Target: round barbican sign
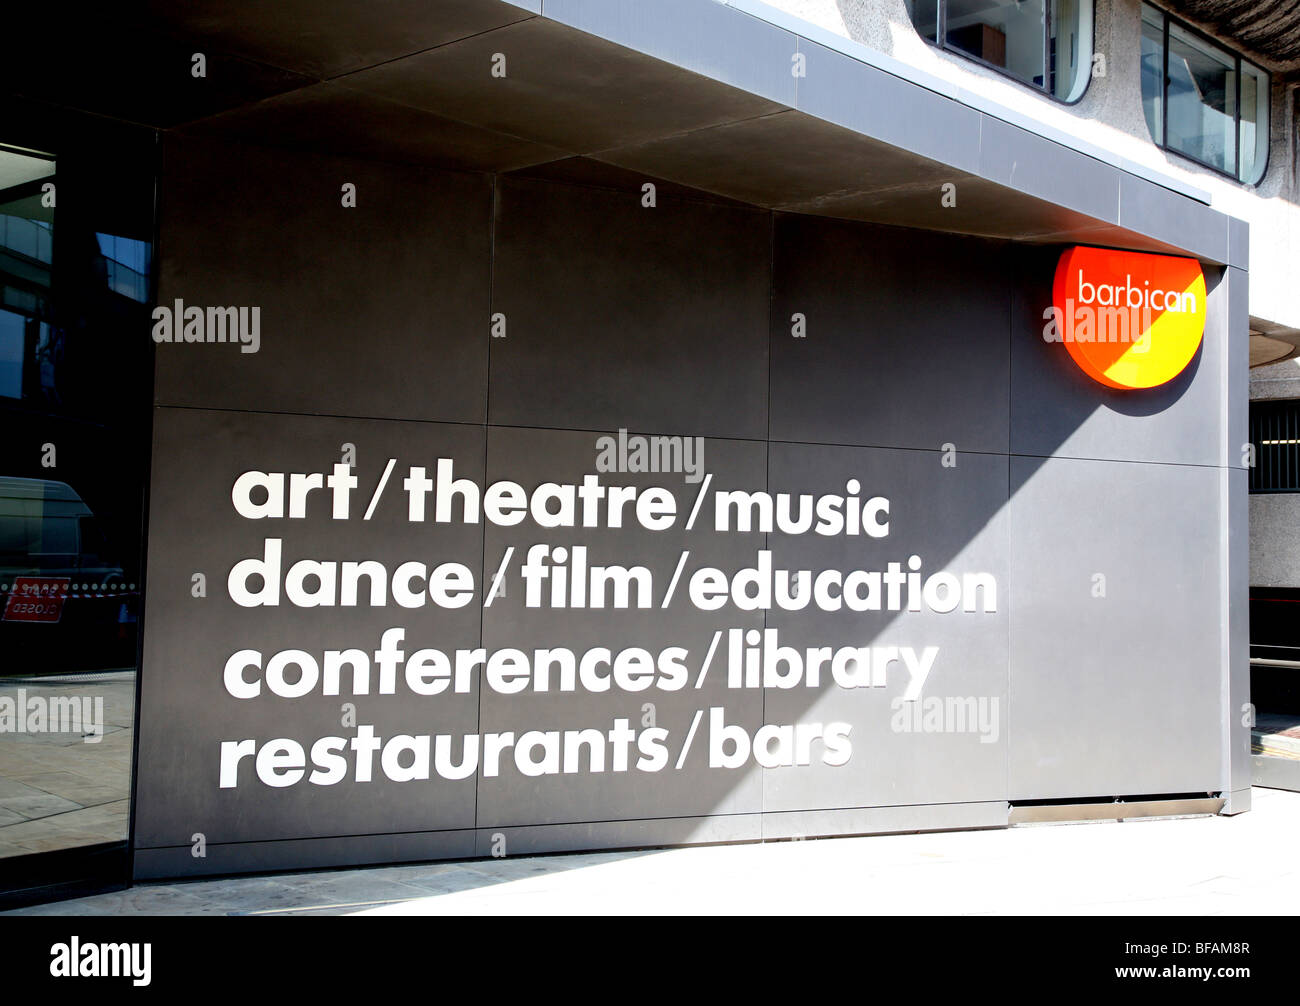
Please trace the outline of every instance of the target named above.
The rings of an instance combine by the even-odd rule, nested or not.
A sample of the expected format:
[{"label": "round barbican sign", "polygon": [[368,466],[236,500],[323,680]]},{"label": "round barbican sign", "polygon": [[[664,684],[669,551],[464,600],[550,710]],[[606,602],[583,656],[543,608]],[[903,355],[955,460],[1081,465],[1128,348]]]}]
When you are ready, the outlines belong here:
[{"label": "round barbican sign", "polygon": [[1051,316],[1056,335],[1081,369],[1100,384],[1119,389],[1146,389],[1165,384],[1183,371],[1195,355],[1203,337],[1206,313],[1206,286],[1201,266],[1196,259],[1079,246],[1066,249],[1056,266]]}]

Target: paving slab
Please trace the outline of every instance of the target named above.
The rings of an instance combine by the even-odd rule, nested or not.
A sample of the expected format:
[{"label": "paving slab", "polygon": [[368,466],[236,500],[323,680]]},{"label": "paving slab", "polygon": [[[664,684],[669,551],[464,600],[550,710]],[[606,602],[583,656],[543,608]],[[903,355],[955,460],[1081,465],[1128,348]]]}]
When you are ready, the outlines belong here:
[{"label": "paving slab", "polygon": [[1300,903],[1300,794],[1256,787],[1251,812],[1235,816],[1028,826],[1006,829],[476,860],[138,885],[130,890],[3,913],[13,915],[367,915],[694,914],[875,914],[1292,915]]}]

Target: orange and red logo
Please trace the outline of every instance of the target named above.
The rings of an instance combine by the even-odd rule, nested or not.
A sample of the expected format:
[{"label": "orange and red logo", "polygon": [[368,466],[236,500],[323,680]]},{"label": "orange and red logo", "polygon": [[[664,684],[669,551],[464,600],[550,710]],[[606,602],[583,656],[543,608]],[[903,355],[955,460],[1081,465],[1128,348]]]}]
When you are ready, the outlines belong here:
[{"label": "orange and red logo", "polygon": [[1078,246],[1065,251],[1058,262],[1053,288],[1053,304],[1043,316],[1050,320],[1043,333],[1046,340],[1063,342],[1072,358],[1085,373],[1103,385],[1121,389],[1146,389],[1165,384],[1182,372],[1194,357],[1205,331],[1206,289],[1202,268],[1196,259]]}]

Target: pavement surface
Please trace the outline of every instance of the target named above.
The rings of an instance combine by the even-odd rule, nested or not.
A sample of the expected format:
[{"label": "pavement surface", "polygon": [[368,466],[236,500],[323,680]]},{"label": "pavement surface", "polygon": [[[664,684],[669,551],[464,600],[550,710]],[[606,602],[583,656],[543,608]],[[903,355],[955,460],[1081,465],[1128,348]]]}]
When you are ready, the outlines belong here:
[{"label": "pavement surface", "polygon": [[987,914],[1266,915],[1295,914],[1300,903],[1300,793],[1255,788],[1252,811],[1238,816],[1032,826],[1006,829],[497,859],[140,885],[126,891],[28,908],[7,915],[432,915],[623,914]]},{"label": "pavement surface", "polygon": [[[0,698],[8,698],[15,708],[22,708],[23,730],[0,733],[0,858],[124,840],[128,835],[135,694],[135,671],[108,671],[26,678],[6,677],[0,680]],[[44,712],[41,720],[31,720],[33,707]]]}]

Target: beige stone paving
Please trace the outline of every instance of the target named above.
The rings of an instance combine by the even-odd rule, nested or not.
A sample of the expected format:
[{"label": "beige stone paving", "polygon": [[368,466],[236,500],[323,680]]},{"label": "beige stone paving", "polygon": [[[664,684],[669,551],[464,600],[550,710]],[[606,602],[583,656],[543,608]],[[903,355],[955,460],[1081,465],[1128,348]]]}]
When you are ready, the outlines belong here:
[{"label": "beige stone paving", "polygon": [[107,673],[83,680],[52,683],[0,678],[0,695],[17,699],[20,689],[26,697],[83,696],[103,699],[103,737],[89,744],[82,735],[73,733],[0,733],[0,858],[122,840],[127,838],[136,676],[130,671]]}]

